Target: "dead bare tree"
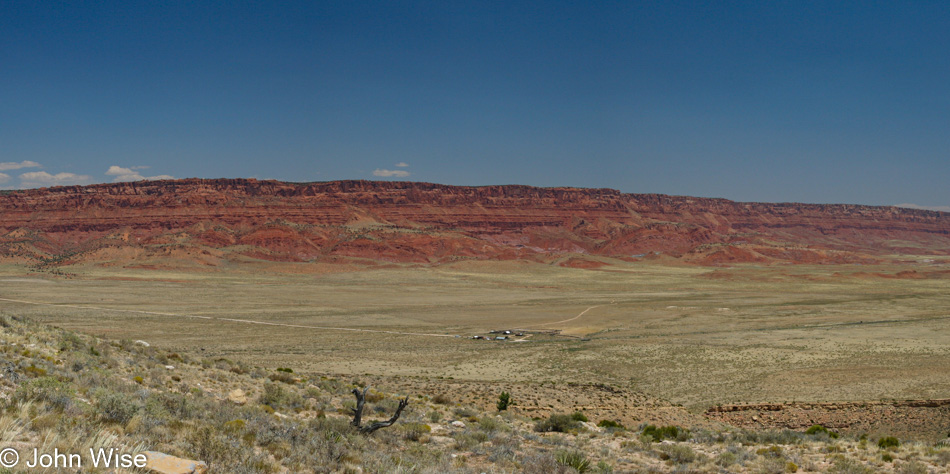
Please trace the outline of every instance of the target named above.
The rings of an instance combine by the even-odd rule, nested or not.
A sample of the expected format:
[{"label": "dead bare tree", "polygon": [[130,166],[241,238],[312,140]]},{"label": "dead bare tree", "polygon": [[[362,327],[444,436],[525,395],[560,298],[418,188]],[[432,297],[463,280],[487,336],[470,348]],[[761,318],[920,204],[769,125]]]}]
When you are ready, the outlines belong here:
[{"label": "dead bare tree", "polygon": [[367,426],[362,426],[362,414],[366,399],[366,394],[371,387],[367,386],[361,391],[357,388],[353,388],[352,392],[356,398],[357,402],[357,406],[352,410],[354,418],[350,425],[355,427],[363,434],[370,434],[379,429],[393,425],[398,419],[404,409],[408,406],[409,400],[408,396],[404,399],[400,401],[397,409],[392,417],[388,421],[375,422]]}]

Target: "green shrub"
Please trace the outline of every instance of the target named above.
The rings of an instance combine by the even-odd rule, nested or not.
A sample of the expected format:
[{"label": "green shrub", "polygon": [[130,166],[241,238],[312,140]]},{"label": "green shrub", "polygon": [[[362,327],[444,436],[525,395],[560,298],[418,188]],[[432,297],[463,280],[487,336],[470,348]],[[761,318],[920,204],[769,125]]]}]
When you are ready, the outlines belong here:
[{"label": "green shrub", "polygon": [[371,403],[377,403],[382,401],[386,399],[386,395],[373,389],[372,389],[366,392],[365,398],[366,402]]},{"label": "green shrub", "polygon": [[290,373],[282,371],[269,375],[268,378],[272,381],[276,382],[280,382],[292,385],[296,383],[297,379]]},{"label": "green shrub", "polygon": [[264,385],[264,390],[258,402],[275,410],[280,409],[299,410],[305,406],[305,400],[298,392],[292,389],[285,389],[278,384],[268,383]]},{"label": "green shrub", "polygon": [[171,393],[154,393],[146,404],[147,407],[150,402],[159,407],[170,415],[180,419],[187,419],[197,417],[202,413],[203,409],[197,401],[193,398],[183,394]]},{"label": "green shrub", "polygon": [[503,422],[498,418],[490,416],[485,416],[479,419],[479,427],[483,430],[487,432],[504,431],[508,431],[510,428]]},{"label": "green shrub", "polygon": [[808,428],[805,432],[806,435],[816,436],[825,435],[832,439],[836,439],[839,438],[839,433],[829,430],[821,425],[817,424]]},{"label": "green shrub", "polygon": [[286,391],[278,385],[274,384],[265,384],[264,390],[259,399],[260,404],[269,406],[273,408],[280,405],[286,396]]},{"label": "green shrub", "polygon": [[894,459],[892,455],[888,453],[884,453],[882,456],[882,461],[887,462],[892,462]]},{"label": "green shrub", "polygon": [[686,435],[687,431],[675,426],[669,426],[657,427],[654,425],[648,425],[642,430],[642,435],[651,438],[655,442],[659,442],[665,439],[677,440],[682,436]]},{"label": "green shrub", "polygon": [[230,456],[234,450],[223,436],[219,435],[216,430],[209,426],[204,426],[190,433],[185,439],[186,443],[190,445],[191,451],[196,457],[209,463],[218,463]]},{"label": "green shrub", "polygon": [[34,418],[29,422],[33,430],[42,431],[51,429],[58,426],[63,416],[61,413],[52,412]]},{"label": "green shrub", "polygon": [[661,458],[669,460],[677,464],[687,464],[696,460],[698,456],[692,448],[684,444],[663,444],[659,446],[658,450],[662,453]]},{"label": "green shrub", "polygon": [[41,377],[24,382],[18,387],[12,397],[14,401],[28,401],[32,400],[44,402],[58,410],[63,410],[71,406],[73,402],[74,391],[68,384],[53,377]]},{"label": "green shrub", "polygon": [[222,428],[225,433],[232,434],[238,433],[242,432],[245,428],[246,424],[245,420],[241,419],[234,419],[223,424]]},{"label": "green shrub", "polygon": [[47,371],[41,367],[37,367],[32,364],[23,370],[24,373],[33,377],[43,377],[47,375]]},{"label": "green shrub", "polygon": [[82,349],[85,345],[81,339],[77,334],[69,332],[71,333],[66,333],[62,336],[60,341],[59,350],[64,352],[67,351],[77,351]]},{"label": "green shrub", "polygon": [[734,453],[730,451],[723,451],[718,454],[714,460],[715,464],[721,467],[727,467],[732,465],[736,463],[738,456]]},{"label": "green shrub", "polygon": [[469,407],[458,407],[453,410],[453,412],[457,417],[462,418],[469,418],[474,416],[478,413]]},{"label": "green shrub", "polygon": [[391,398],[386,399],[382,399],[375,405],[374,410],[379,413],[384,414],[390,415],[395,412],[399,405],[399,401]]},{"label": "green shrub", "polygon": [[775,445],[765,448],[761,448],[756,451],[756,454],[766,457],[778,458],[783,456],[783,451],[781,447]]},{"label": "green shrub", "polygon": [[576,421],[581,422],[588,422],[589,420],[582,412],[578,411],[571,415],[571,418]]},{"label": "green shrub", "polygon": [[181,421],[175,418],[164,405],[161,398],[152,395],[145,401],[144,406],[139,412],[138,416],[142,417],[142,426],[146,429],[151,429],[157,426],[165,425]]},{"label": "green shrub", "polygon": [[873,474],[875,471],[865,466],[864,464],[847,457],[841,456],[837,456],[828,472],[843,474]]},{"label": "green shrub", "polygon": [[323,391],[317,387],[311,386],[306,388],[304,396],[306,398],[319,400],[319,399],[323,398]]},{"label": "green shrub", "polygon": [[104,395],[100,396],[96,403],[96,407],[102,419],[109,422],[125,424],[137,413],[140,408],[128,395],[112,392]]},{"label": "green shrub", "polygon": [[405,438],[411,441],[418,441],[425,435],[431,433],[431,428],[429,425],[422,423],[416,423],[410,422],[408,423],[401,423],[398,428],[402,433]]},{"label": "green shrub", "polygon": [[538,432],[567,432],[580,427],[580,423],[570,415],[564,414],[552,414],[548,419],[542,420],[535,425],[534,430]]},{"label": "green shrub", "polygon": [[586,472],[590,469],[591,465],[590,461],[583,452],[576,450],[567,451],[563,450],[555,453],[555,459],[557,463],[562,466],[566,466],[572,468],[582,474]]},{"label": "green shrub", "polygon": [[468,451],[488,440],[488,436],[485,432],[465,431],[460,433],[459,433],[454,436],[456,449],[463,451]]},{"label": "green shrub", "polygon": [[900,465],[898,472],[901,474],[929,474],[934,471],[930,471],[926,465],[918,460],[910,460]]},{"label": "green shrub", "polygon": [[240,375],[248,374],[250,372],[250,368],[246,364],[242,362],[237,362],[230,367],[230,372]]},{"label": "green shrub", "polygon": [[597,426],[599,427],[609,429],[618,429],[622,430],[625,429],[624,425],[616,421],[612,420],[605,420],[598,421]]},{"label": "green shrub", "polygon": [[509,392],[503,391],[500,395],[498,401],[496,405],[498,411],[503,411],[507,410],[512,403],[511,398]]},{"label": "green shrub", "polygon": [[878,445],[880,449],[885,449],[893,447],[895,448],[900,446],[900,442],[897,438],[893,437],[883,437],[878,440]]}]

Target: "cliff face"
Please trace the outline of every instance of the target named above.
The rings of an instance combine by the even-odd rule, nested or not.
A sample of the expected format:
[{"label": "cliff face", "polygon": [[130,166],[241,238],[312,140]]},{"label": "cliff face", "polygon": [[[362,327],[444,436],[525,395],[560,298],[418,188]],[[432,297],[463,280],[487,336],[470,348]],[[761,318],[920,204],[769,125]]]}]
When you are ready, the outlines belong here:
[{"label": "cliff face", "polygon": [[0,195],[0,258],[44,262],[107,261],[119,264],[166,257],[201,260],[210,265],[229,259],[249,257],[283,261],[339,260],[349,258],[414,262],[444,261],[456,258],[543,259],[547,256],[574,253],[625,257],[663,254],[702,264],[785,261],[804,262],[862,261],[879,254],[950,254],[950,214],[901,208],[848,205],[741,203],[725,200],[646,194],[626,194],[607,189],[539,188],[524,186],[457,187],[425,183],[349,181],[303,184],[237,179],[185,180],[107,184],[19,191]]}]

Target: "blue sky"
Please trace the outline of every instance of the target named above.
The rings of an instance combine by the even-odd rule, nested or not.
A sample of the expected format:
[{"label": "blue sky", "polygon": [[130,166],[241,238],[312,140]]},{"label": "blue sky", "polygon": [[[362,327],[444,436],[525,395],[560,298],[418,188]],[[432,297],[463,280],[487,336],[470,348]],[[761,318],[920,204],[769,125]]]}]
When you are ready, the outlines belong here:
[{"label": "blue sky", "polygon": [[403,179],[464,185],[517,184],[614,188],[629,192],[721,197],[738,200],[950,206],[950,5],[945,2],[680,2],[234,2],[0,2],[0,187],[13,188],[168,177],[251,177],[298,181],[349,179]]}]

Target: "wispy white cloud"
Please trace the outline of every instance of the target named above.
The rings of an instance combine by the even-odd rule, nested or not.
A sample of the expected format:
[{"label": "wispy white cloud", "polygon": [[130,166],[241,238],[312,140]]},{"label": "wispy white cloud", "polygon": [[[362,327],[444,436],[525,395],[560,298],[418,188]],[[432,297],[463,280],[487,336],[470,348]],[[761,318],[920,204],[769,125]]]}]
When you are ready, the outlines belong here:
[{"label": "wispy white cloud", "polygon": [[144,176],[136,170],[149,168],[146,166],[137,166],[126,168],[114,165],[111,165],[105,173],[108,176],[114,176],[113,181],[116,182],[139,181],[144,180],[151,180],[174,179],[174,177],[170,175],[157,175],[148,177]]},{"label": "wispy white cloud", "polygon": [[113,176],[117,176],[137,174],[138,173],[130,168],[125,168],[114,165],[111,165],[105,173],[107,175]]},{"label": "wispy white cloud", "polygon": [[0,162],[0,171],[12,170],[16,170],[26,168],[41,168],[42,166],[38,163],[34,161],[23,161],[19,162]]},{"label": "wispy white cloud", "polygon": [[0,184],[3,184],[9,181],[11,177],[8,175],[4,173],[0,173]]},{"label": "wispy white cloud", "polygon": [[898,207],[927,210],[939,211],[946,212],[950,212],[950,206],[925,206],[909,203],[904,203],[902,204],[897,204],[894,206]]},{"label": "wispy white cloud", "polygon": [[79,185],[89,184],[93,181],[91,176],[64,172],[55,174],[56,175],[43,171],[22,173],[19,177],[21,181],[20,188],[30,188],[52,186]]},{"label": "wispy white cloud", "polygon": [[404,168],[410,166],[408,163],[404,162],[400,162],[395,164],[396,167]]},{"label": "wispy white cloud", "polygon": [[410,176],[410,172],[403,170],[395,170],[379,169],[375,169],[372,174],[377,177],[398,177],[402,178]]}]

